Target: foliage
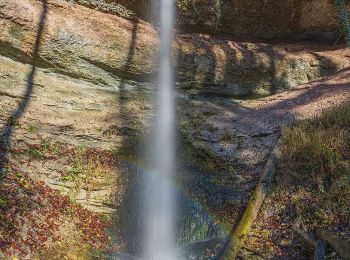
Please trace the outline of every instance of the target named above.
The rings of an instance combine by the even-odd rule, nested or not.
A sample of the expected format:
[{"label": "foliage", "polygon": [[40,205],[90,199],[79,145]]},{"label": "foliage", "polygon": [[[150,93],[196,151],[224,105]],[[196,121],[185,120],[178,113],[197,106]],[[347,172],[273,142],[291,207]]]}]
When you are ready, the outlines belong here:
[{"label": "foliage", "polygon": [[344,166],[345,161],[349,159],[349,147],[350,136],[349,132],[350,120],[350,103],[331,111],[327,111],[320,117],[307,120],[301,122],[293,128],[285,131],[285,146],[283,150],[283,155],[282,159],[284,168],[288,168],[290,173],[306,182],[313,184],[320,190],[328,188],[344,175],[349,174]]},{"label": "foliage", "polygon": [[33,160],[37,160],[44,159],[47,155],[49,151],[50,150],[54,149],[49,142],[48,139],[42,139],[40,143],[41,144],[36,144],[30,145],[28,150],[27,152],[29,157]]},{"label": "foliage", "polygon": [[312,259],[314,249],[308,246],[294,229],[294,224],[298,223],[299,228],[311,235],[315,229],[324,228],[331,231],[346,240],[350,239],[350,206],[348,202],[350,198],[350,150],[350,102],[325,112],[316,117],[300,121],[292,128],[284,131],[282,153],[276,177],[276,184],[270,189],[261,212],[254,225],[255,225],[247,240],[246,246],[259,252],[267,259]]},{"label": "foliage", "polygon": [[75,201],[77,195],[82,188],[87,191],[87,199],[90,200],[91,191],[95,190],[107,183],[113,183],[115,176],[112,166],[115,166],[116,160],[114,156],[107,152],[103,152],[95,149],[90,149],[83,146],[73,151],[71,158],[70,166],[67,167],[67,171],[62,175],[61,180],[64,182],[72,182],[74,185],[74,190],[70,191],[70,196],[73,201]]},{"label": "foliage", "polygon": [[83,241],[93,248],[107,250],[111,246],[109,237],[106,231],[108,223],[104,223],[97,214],[91,212],[76,204],[70,203],[68,197],[62,195],[57,191],[50,188],[42,182],[36,182],[31,179],[14,166],[8,166],[7,174],[2,180],[0,187],[0,257],[7,256],[19,257],[21,259],[28,259],[29,256],[34,256],[49,245],[55,243],[66,243],[67,237],[67,230],[62,229],[66,223],[76,227]]},{"label": "foliage", "polygon": [[[42,182],[35,181],[30,178],[26,171],[32,171],[37,168],[31,166],[35,164],[54,162],[58,164],[57,173],[61,175],[61,181],[66,182],[69,196],[72,188],[72,193],[81,188],[87,190],[88,199],[92,191],[99,185],[105,186],[108,181],[108,185],[115,179],[112,175],[112,169],[119,168],[117,157],[110,151],[92,148],[83,147],[53,142],[38,135],[37,144],[27,144],[26,148],[13,147],[10,154],[17,159],[2,170],[2,185],[0,185],[0,260],[4,256],[15,256],[21,259],[39,254],[50,255],[42,259],[49,259],[53,249],[56,253],[68,254],[80,253],[75,251],[76,243],[84,247],[81,254],[92,254],[109,253],[109,250],[115,250],[115,245],[110,239],[107,231],[111,226],[111,222],[102,219],[100,215],[92,212],[73,202],[71,197],[63,195],[60,191],[52,189]],[[26,236],[25,231],[27,227],[31,232]],[[17,161],[21,163],[24,168],[17,166]],[[16,219],[19,221],[9,221]]]},{"label": "foliage", "polygon": [[348,12],[347,5],[349,2],[348,0],[334,0],[335,5],[338,15],[339,19],[344,31],[346,40],[349,46],[350,46],[350,21]]},{"label": "foliage", "polygon": [[216,17],[216,25],[217,27],[221,25],[222,15],[222,0],[215,0],[215,4],[214,8]]},{"label": "foliage", "polygon": [[[350,180],[350,102],[346,104],[325,112],[321,116],[299,122],[296,126],[291,129],[285,131],[284,142],[278,179],[279,187],[294,187],[295,193],[308,194],[309,199],[297,206],[299,212],[314,225],[326,225],[334,221],[335,216],[343,216],[346,220],[350,215],[350,206],[348,202],[350,199],[350,192],[349,188]],[[302,201],[306,196],[301,196]]]}]

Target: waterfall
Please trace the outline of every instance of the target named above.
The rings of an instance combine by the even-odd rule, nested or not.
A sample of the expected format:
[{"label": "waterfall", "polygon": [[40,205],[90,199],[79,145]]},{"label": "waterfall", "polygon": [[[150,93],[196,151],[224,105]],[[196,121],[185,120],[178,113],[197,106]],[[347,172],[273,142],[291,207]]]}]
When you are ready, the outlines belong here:
[{"label": "waterfall", "polygon": [[157,85],[157,93],[155,99],[155,107],[154,136],[150,146],[151,156],[150,176],[147,185],[146,205],[145,240],[145,246],[144,253],[145,259],[164,260],[171,260],[176,258],[174,254],[175,250],[174,233],[175,197],[173,183],[175,165],[175,105],[173,89],[174,82],[171,55],[172,29],[173,25],[174,7],[173,0],[160,0],[160,35],[161,45],[159,65],[159,73]]}]

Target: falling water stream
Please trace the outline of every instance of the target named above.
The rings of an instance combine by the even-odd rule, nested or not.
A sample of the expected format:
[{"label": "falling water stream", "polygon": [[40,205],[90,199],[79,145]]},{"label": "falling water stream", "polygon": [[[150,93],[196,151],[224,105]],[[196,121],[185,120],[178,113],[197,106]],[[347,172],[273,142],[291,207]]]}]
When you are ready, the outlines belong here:
[{"label": "falling water stream", "polygon": [[173,25],[173,0],[160,0],[160,34],[161,44],[157,95],[155,99],[156,105],[154,128],[154,136],[151,145],[151,174],[147,184],[146,204],[145,239],[145,250],[144,255],[146,259],[163,260],[177,259],[174,255],[175,250],[174,231],[175,200],[173,182],[175,166],[174,167],[175,155],[175,130],[175,110],[173,88],[173,71],[171,57],[172,27]]},{"label": "falling water stream", "polygon": [[140,144],[139,164],[127,163],[129,170],[128,184],[123,203],[121,217],[121,232],[126,242],[126,249],[122,254],[116,253],[117,259],[168,260],[189,259],[208,259],[207,252],[215,251],[224,241],[227,234],[226,230],[217,223],[205,206],[200,202],[204,200],[213,206],[220,206],[221,201],[235,199],[233,194],[218,186],[212,178],[213,174],[206,172],[192,164],[188,157],[181,135],[175,131],[175,106],[174,73],[171,51],[173,33],[174,9],[174,0],[154,0],[156,7],[160,3],[159,17],[161,46],[159,64],[159,72],[154,100],[155,110],[152,127],[151,135],[146,134],[145,138]]}]

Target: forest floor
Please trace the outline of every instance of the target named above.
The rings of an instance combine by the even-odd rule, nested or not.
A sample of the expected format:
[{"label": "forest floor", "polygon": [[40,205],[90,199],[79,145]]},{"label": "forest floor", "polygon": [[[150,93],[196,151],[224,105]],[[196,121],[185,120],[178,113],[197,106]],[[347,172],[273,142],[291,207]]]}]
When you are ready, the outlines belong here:
[{"label": "forest floor", "polygon": [[[74,166],[77,157],[80,153],[74,145],[43,143],[39,145],[30,145],[27,149],[15,148],[11,149],[11,160],[4,165],[1,172],[0,199],[0,259],[99,259],[106,253],[116,252],[122,245],[113,243],[109,231],[113,225],[110,218],[92,211],[78,203],[68,194],[58,189],[54,189],[43,181],[33,179],[30,173],[34,170],[35,174],[40,174],[33,165],[39,164],[48,165],[57,163],[59,158]],[[112,157],[96,149],[90,149],[81,156],[83,163],[93,161],[100,164],[99,168],[114,164],[108,160]],[[61,171],[61,177],[67,185],[69,180],[78,178],[83,172]],[[102,153],[103,161],[99,160]],[[91,184],[91,180],[85,179]]]},{"label": "forest floor", "polygon": [[[282,155],[276,175],[263,207],[246,241],[245,253],[258,259],[313,259],[313,246],[307,244],[296,230],[295,225],[314,238],[314,230],[322,228],[332,231],[346,241],[350,241],[350,208],[348,202],[350,198],[348,186],[350,182],[350,120],[350,70],[345,70],[331,77],[327,77],[323,80],[300,86],[297,89],[256,101],[249,102],[249,106],[264,110],[273,108],[282,111],[289,111],[293,112],[297,120],[290,129],[284,129],[282,133],[283,142]],[[338,259],[336,254],[330,250],[327,250],[327,259]]]},{"label": "forest floor", "polygon": [[[274,182],[271,186],[263,207],[247,239],[246,246],[251,252],[255,252],[263,258],[272,259],[313,259],[313,245],[303,239],[300,230],[315,240],[315,230],[324,229],[333,232],[346,241],[350,241],[350,207],[349,203],[350,197],[349,185],[350,181],[350,101],[330,109],[315,117],[297,121],[293,127],[284,131],[282,153]],[[327,250],[327,259],[341,259],[331,250]]]}]

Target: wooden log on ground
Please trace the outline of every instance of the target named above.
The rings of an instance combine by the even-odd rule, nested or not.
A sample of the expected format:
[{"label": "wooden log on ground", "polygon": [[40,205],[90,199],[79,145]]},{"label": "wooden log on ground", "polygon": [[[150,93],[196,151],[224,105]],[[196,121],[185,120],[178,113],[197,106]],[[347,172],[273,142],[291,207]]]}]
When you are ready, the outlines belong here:
[{"label": "wooden log on ground", "polygon": [[302,221],[300,217],[298,217],[296,221],[292,226],[295,231],[304,239],[304,241],[308,243],[310,247],[315,248],[316,246],[317,241],[312,238],[312,237],[300,228]]},{"label": "wooden log on ground", "polygon": [[331,247],[332,247],[335,252],[341,257],[346,260],[350,260],[350,243],[349,243],[338,237],[338,236],[331,232],[326,230],[320,229],[315,231],[318,238],[325,241]]},{"label": "wooden log on ground", "polygon": [[250,199],[247,207],[238,225],[234,231],[231,231],[230,239],[228,243],[220,254],[219,259],[224,260],[232,260],[236,258],[257,216],[265,197],[269,187],[277,168],[277,163],[281,153],[282,140],[280,139],[275,146],[267,161],[262,174],[257,185],[257,186]]},{"label": "wooden log on ground", "polygon": [[300,224],[301,220],[299,219],[296,221],[298,222],[293,225],[293,229],[297,232],[310,247],[314,248],[314,260],[323,260],[325,259],[325,255],[326,243],[322,240],[314,240],[310,235],[305,232],[300,228]]}]

